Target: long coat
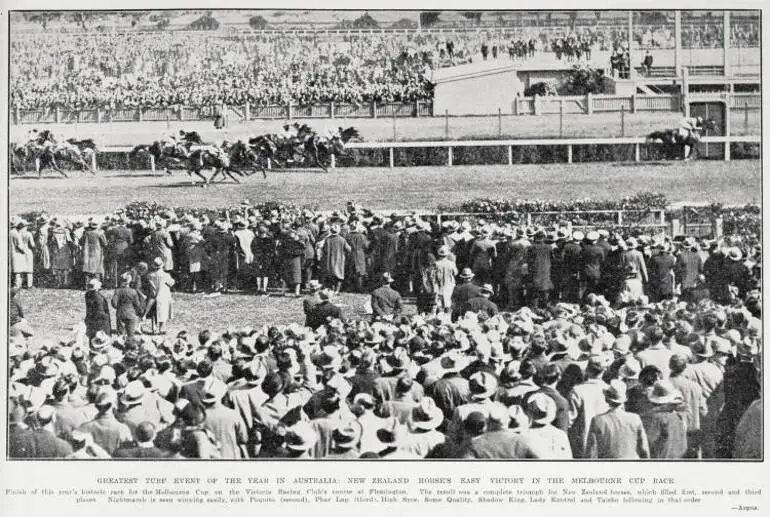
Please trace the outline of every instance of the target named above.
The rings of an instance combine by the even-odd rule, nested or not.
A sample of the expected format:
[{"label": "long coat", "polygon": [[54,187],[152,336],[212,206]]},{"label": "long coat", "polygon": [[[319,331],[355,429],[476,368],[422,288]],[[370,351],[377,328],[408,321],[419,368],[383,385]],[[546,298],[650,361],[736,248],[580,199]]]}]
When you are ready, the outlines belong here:
[{"label": "long coat", "polygon": [[349,259],[350,257],[350,267],[353,273],[359,275],[365,275],[367,271],[366,258],[366,251],[369,245],[369,242],[367,238],[363,233],[357,232],[351,232],[346,236],[346,240],[351,249]]},{"label": "long coat", "polygon": [[148,237],[148,241],[150,252],[150,257],[153,258],[160,256],[164,262],[164,271],[172,271],[174,268],[173,253],[172,255],[173,242],[169,233],[164,229],[158,229]]},{"label": "long coat", "polygon": [[207,259],[207,255],[203,238],[199,231],[191,231],[185,238],[185,246],[187,254],[188,264],[188,271],[191,273],[201,272]]},{"label": "long coat", "polygon": [[346,256],[352,249],[345,239],[339,235],[330,235],[325,241],[322,252],[323,269],[328,277],[335,277],[336,279],[343,280],[345,276],[345,272]]},{"label": "long coat", "polygon": [[89,338],[94,337],[99,330],[104,331],[107,335],[111,335],[111,324],[109,308],[109,304],[107,300],[100,292],[94,290],[90,290],[85,293],[86,313],[85,319],[86,329],[86,333]]},{"label": "long coat", "polygon": [[51,261],[51,267],[55,270],[71,270],[74,265],[74,260],[72,250],[72,239],[69,231],[63,228],[55,228],[50,234],[48,244]]},{"label": "long coat", "polygon": [[546,291],[554,289],[551,276],[551,268],[553,251],[552,247],[548,244],[542,242],[533,244],[528,250],[527,255],[527,261],[530,278],[530,282],[533,289],[537,291]]},{"label": "long coat", "polygon": [[51,260],[49,250],[47,245],[51,228],[48,224],[43,224],[38,230],[36,234],[35,244],[37,253],[37,264],[40,269],[45,270],[51,269]]},{"label": "long coat", "polygon": [[157,322],[164,323],[170,319],[171,315],[172,300],[170,287],[175,283],[172,277],[164,271],[156,270],[147,274],[146,279],[146,283],[148,290],[148,297],[155,300],[155,305],[154,309]]},{"label": "long coat", "polygon": [[374,272],[378,274],[386,272],[394,274],[398,265],[399,235],[392,231],[388,231],[383,234],[381,244],[381,254],[378,259],[375,255],[378,266]]},{"label": "long coat", "polygon": [[80,243],[82,250],[82,272],[96,275],[104,275],[104,250],[107,245],[106,237],[103,231],[99,229],[89,229],[84,232]]},{"label": "long coat", "polygon": [[621,406],[596,416],[592,420],[589,427],[587,449],[585,457],[596,459],[632,459],[649,458],[650,452],[646,432],[641,419],[637,414],[625,412]]},{"label": "long coat", "polygon": [[32,235],[24,228],[18,230],[12,228],[9,232],[9,237],[11,253],[11,271],[16,274],[19,273],[33,273],[33,252],[35,245]]}]

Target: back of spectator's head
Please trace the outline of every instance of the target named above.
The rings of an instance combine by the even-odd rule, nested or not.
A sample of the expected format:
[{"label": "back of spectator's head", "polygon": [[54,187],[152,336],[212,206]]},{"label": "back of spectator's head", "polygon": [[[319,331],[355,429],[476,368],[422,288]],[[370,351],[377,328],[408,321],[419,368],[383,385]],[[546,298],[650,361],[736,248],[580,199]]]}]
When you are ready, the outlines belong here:
[{"label": "back of spectator's head", "polygon": [[321,408],[325,413],[330,414],[337,412],[341,407],[341,399],[338,393],[333,392],[322,399],[321,404]]},{"label": "back of spectator's head", "polygon": [[221,358],[223,354],[223,350],[221,345],[218,341],[211,344],[208,348],[207,355],[210,360],[214,362]]},{"label": "back of spectator's head", "polygon": [[203,329],[198,335],[198,341],[201,346],[205,345],[212,339],[212,335],[210,330],[206,329]]},{"label": "back of spectator's head", "polygon": [[465,432],[472,437],[482,435],[486,430],[487,420],[484,414],[478,411],[474,411],[469,414],[464,421],[463,426]]},{"label": "back of spectator's head", "polygon": [[395,390],[396,394],[401,395],[408,393],[412,390],[413,386],[413,381],[411,377],[407,375],[403,375],[398,378],[396,383]]},{"label": "back of spectator's head", "polygon": [[269,373],[262,382],[261,387],[262,390],[268,397],[272,397],[283,391],[284,387],[284,382],[283,378],[280,374],[276,373]]},{"label": "back of spectator's head", "polygon": [[685,370],[687,366],[687,359],[680,355],[675,354],[671,356],[669,363],[670,372],[672,376],[681,374]]},{"label": "back of spectator's head", "polygon": [[259,335],[255,341],[255,348],[256,352],[260,354],[265,352],[269,348],[270,344],[270,339],[265,335]]},{"label": "back of spectator's head", "polygon": [[646,333],[650,341],[653,346],[661,342],[664,336],[663,331],[660,326],[656,325],[649,328]]},{"label": "back of spectator's head", "polygon": [[561,372],[558,365],[551,363],[545,365],[535,376],[535,381],[538,385],[542,386],[546,386],[551,385],[559,381],[561,376]]},{"label": "back of spectator's head", "polygon": [[532,361],[528,359],[524,359],[521,363],[519,367],[519,374],[521,379],[525,380],[530,379],[537,373],[537,369],[535,365]]},{"label": "back of spectator's head", "polygon": [[586,376],[590,378],[596,378],[604,372],[604,365],[600,358],[596,356],[593,356],[589,358],[586,368]]},{"label": "back of spectator's head", "polygon": [[146,421],[141,423],[136,427],[135,434],[136,438],[139,443],[145,443],[152,442],[155,436],[156,427],[150,422]]},{"label": "back of spectator's head", "polygon": [[52,394],[55,400],[60,401],[64,399],[68,395],[70,391],[70,385],[68,381],[63,378],[58,378],[54,384],[52,390]]},{"label": "back of spectator's head", "polygon": [[641,384],[645,386],[650,387],[656,382],[662,378],[662,374],[661,370],[657,367],[653,365],[644,366],[639,374],[639,380]]},{"label": "back of spectator's head", "polygon": [[209,376],[213,371],[213,366],[210,360],[204,359],[197,364],[196,370],[200,378],[205,378]]}]

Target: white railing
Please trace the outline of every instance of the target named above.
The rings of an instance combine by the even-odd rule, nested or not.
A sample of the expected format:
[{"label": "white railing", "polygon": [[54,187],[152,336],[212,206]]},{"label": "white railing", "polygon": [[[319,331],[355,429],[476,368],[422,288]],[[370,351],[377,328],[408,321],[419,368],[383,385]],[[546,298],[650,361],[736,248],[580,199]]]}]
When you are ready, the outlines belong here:
[{"label": "white railing", "polygon": [[[395,168],[395,149],[424,148],[447,148],[447,166],[454,166],[453,149],[457,148],[478,147],[498,147],[507,148],[507,165],[514,165],[513,154],[513,147],[534,146],[566,147],[566,163],[573,163],[574,146],[612,145],[634,145],[634,162],[641,162],[641,150],[646,141],[645,137],[627,137],[609,138],[581,138],[535,139],[481,140],[449,141],[415,141],[393,142],[354,142],[347,145],[347,149],[388,149],[388,167]],[[703,137],[701,142],[705,144],[724,144],[724,161],[731,161],[731,154],[730,145],[734,143],[742,143],[757,144],[761,143],[761,136],[719,136]],[[97,154],[123,154],[130,153],[134,147],[124,146],[109,147],[98,150]],[[96,153],[92,157],[92,166],[96,171]],[[155,170],[154,160],[150,156],[150,170]],[[336,161],[332,155],[331,168],[336,168]]]}]

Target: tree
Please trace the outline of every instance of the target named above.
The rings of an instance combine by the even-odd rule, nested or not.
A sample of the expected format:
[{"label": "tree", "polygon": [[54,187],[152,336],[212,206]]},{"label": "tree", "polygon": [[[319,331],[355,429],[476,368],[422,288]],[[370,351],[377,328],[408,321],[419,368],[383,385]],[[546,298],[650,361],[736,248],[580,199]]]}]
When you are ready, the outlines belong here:
[{"label": "tree", "polygon": [[88,23],[99,15],[95,12],[81,11],[77,11],[69,14],[69,20],[75,23],[85,31],[89,30],[88,29]]},{"label": "tree", "polygon": [[218,29],[220,25],[218,21],[211,15],[211,10],[199,18],[188,25],[188,29],[195,30],[214,30]]},{"label": "tree", "polygon": [[479,11],[466,11],[462,13],[463,17],[476,23],[477,25],[480,24],[482,15],[483,13]]},{"label": "tree", "polygon": [[57,20],[61,18],[61,13],[48,11],[49,12],[38,12],[27,15],[25,17],[28,21],[36,23],[40,23],[43,29],[46,30],[49,22]]},{"label": "tree", "polygon": [[258,15],[250,18],[249,21],[249,25],[252,29],[257,30],[263,30],[267,28],[268,24],[267,20],[263,17]]},{"label": "tree", "polygon": [[396,29],[417,29],[417,22],[407,18],[403,18],[392,24],[391,28]]},{"label": "tree", "polygon": [[589,93],[598,94],[604,92],[604,84],[605,78],[603,70],[599,69],[594,69],[587,65],[575,65],[570,71],[566,82],[563,89],[565,94],[570,95],[585,95]]},{"label": "tree", "polygon": [[427,28],[434,25],[440,21],[440,12],[436,11],[424,11],[420,13],[420,23],[423,28]]}]

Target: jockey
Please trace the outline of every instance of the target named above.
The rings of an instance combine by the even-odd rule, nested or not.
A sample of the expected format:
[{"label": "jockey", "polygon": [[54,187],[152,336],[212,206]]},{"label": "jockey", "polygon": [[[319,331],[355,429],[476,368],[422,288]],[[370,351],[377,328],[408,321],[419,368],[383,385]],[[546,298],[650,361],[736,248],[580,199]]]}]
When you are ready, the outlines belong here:
[{"label": "jockey", "polygon": [[325,129],[325,134],[324,136],[330,141],[335,139],[336,138],[340,138],[340,128],[336,127],[329,127]]},{"label": "jockey", "polygon": [[691,132],[700,130],[703,123],[703,118],[699,116],[700,117],[693,117],[685,118],[681,121],[679,130],[681,138],[687,138]]},{"label": "jockey", "polygon": [[279,135],[279,137],[285,140],[292,140],[298,137],[298,132],[297,128],[293,125],[285,124],[282,131]]}]

